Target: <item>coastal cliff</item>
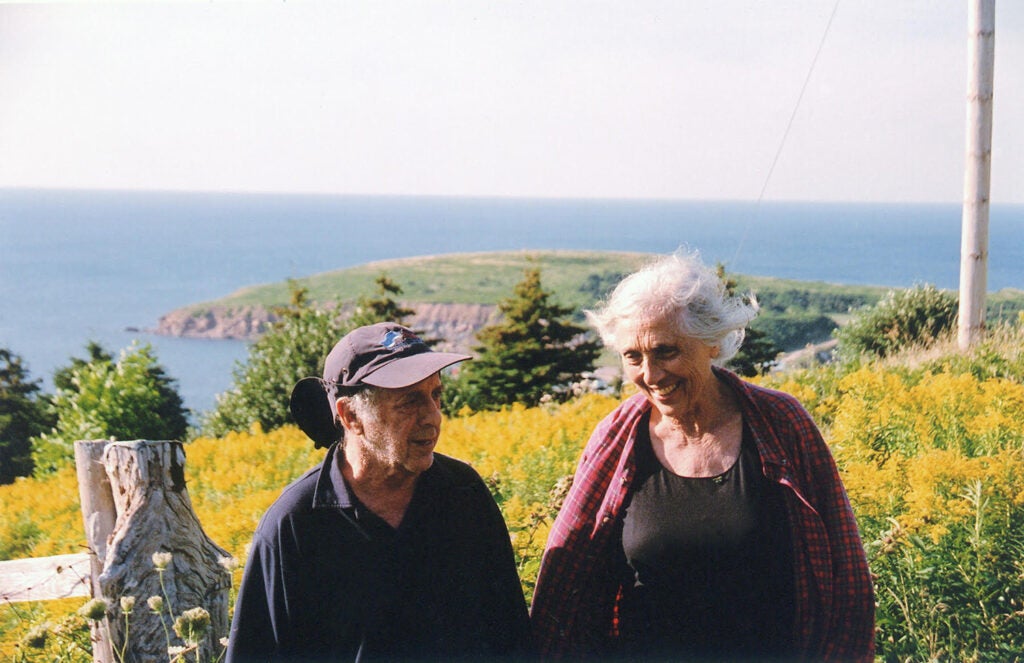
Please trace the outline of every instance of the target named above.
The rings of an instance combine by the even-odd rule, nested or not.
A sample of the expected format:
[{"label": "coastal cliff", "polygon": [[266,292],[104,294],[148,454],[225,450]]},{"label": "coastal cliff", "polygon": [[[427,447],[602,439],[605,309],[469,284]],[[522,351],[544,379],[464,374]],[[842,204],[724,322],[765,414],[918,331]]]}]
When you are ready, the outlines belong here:
[{"label": "coastal cliff", "polygon": [[[162,316],[153,332],[162,335],[191,338],[255,340],[276,320],[276,316],[266,308],[258,305],[234,306],[216,306],[178,309]],[[404,302],[400,304],[417,312],[407,321],[411,326],[428,338],[443,339],[437,349],[450,351],[455,350],[467,351],[475,343],[474,336],[479,329],[496,320],[497,306],[488,304],[460,304]]]},{"label": "coastal cliff", "polygon": [[213,306],[208,308],[196,309],[184,308],[175,310],[161,317],[152,332],[160,335],[192,338],[253,340],[263,333],[276,318],[271,312],[261,306],[243,306],[239,307]]}]

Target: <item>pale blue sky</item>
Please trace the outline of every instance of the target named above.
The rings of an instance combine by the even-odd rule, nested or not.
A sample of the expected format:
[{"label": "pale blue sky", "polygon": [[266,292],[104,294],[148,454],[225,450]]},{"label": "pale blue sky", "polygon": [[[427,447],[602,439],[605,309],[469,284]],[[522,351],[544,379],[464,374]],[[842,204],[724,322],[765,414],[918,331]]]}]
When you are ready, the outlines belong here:
[{"label": "pale blue sky", "polygon": [[[352,1],[324,3],[149,3],[0,5],[0,186],[463,195],[757,199],[835,4],[832,0],[681,0],[614,2]],[[864,201],[960,201],[963,185],[967,18],[965,0],[843,0],[838,10],[765,194],[766,199]],[[997,3],[993,203],[1024,203],[1024,1]]]}]

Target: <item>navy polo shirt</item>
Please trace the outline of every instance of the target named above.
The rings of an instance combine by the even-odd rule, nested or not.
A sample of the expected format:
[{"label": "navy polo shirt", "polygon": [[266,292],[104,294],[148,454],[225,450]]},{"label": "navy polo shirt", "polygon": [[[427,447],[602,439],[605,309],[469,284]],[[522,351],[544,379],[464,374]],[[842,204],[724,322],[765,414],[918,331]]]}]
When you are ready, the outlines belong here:
[{"label": "navy polo shirt", "polygon": [[413,498],[399,528],[393,528],[358,502],[343,479],[336,458],[341,447],[334,445],[321,464],[287,487],[261,520],[254,537],[235,608],[227,657],[228,663],[248,661],[342,661],[454,659],[493,660],[525,655],[529,636],[528,614],[515,565],[508,531],[493,498],[475,470],[463,462],[435,453],[433,465],[418,478]]}]

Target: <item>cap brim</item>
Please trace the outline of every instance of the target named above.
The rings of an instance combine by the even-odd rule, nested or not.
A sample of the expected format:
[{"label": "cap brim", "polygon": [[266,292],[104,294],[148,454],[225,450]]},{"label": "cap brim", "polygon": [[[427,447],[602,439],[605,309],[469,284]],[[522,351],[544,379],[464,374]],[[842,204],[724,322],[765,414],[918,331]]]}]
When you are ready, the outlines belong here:
[{"label": "cap brim", "polygon": [[303,432],[314,441],[316,448],[329,447],[343,437],[343,432],[336,422],[331,402],[323,383],[319,378],[309,377],[301,379],[293,388],[290,399],[290,409],[292,417]]},{"label": "cap brim", "polygon": [[363,377],[361,382],[377,387],[388,388],[403,388],[417,383],[451,365],[472,358],[468,355],[431,351],[404,357],[386,364],[372,373]]}]

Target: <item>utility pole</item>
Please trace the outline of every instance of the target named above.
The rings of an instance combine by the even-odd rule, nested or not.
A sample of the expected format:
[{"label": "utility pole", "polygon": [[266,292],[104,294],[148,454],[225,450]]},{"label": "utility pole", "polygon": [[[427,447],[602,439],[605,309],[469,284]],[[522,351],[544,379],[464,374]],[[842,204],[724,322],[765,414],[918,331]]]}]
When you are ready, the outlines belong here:
[{"label": "utility pole", "polygon": [[993,90],[995,11],[995,0],[968,0],[968,78],[965,171],[962,225],[961,260],[958,331],[958,345],[960,350],[966,350],[981,340],[985,326],[985,302],[987,291],[987,277]]}]

